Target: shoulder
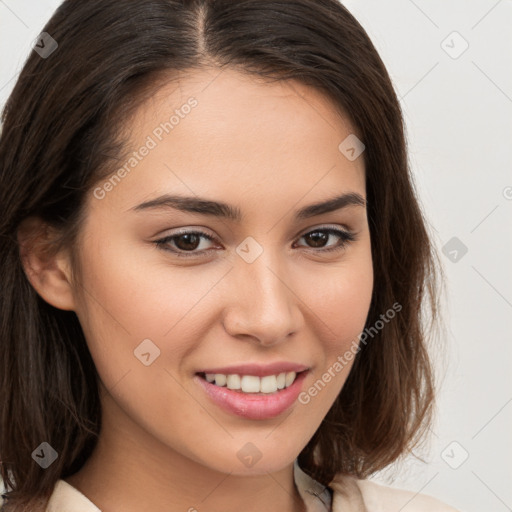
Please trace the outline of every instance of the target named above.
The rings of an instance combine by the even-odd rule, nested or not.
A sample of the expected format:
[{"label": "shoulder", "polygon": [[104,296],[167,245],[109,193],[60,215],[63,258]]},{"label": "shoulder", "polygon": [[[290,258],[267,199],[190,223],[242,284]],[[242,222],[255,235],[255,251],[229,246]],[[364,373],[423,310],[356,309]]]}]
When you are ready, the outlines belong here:
[{"label": "shoulder", "polygon": [[383,485],[371,480],[356,478],[344,475],[338,475],[329,485],[333,490],[333,512],[351,511],[358,512],[394,512],[398,510],[405,512],[459,512],[458,510],[430,495]]},{"label": "shoulder", "polygon": [[[45,512],[102,512],[90,500],[77,489],[66,482],[65,480],[59,479],[56,483],[45,509]],[[0,493],[0,512],[5,501]],[[2,482],[0,478],[0,491],[4,492]]]},{"label": "shoulder", "polygon": [[65,510],[67,512],[102,512],[89,499],[76,488],[68,483],[64,479],[59,479],[56,484],[53,492],[47,505],[46,512],[61,512]]},{"label": "shoulder", "polygon": [[458,512],[456,509],[445,503],[430,495],[383,485],[370,480],[357,480],[357,484],[361,491],[364,501],[371,510],[386,512],[403,508],[405,512]]}]

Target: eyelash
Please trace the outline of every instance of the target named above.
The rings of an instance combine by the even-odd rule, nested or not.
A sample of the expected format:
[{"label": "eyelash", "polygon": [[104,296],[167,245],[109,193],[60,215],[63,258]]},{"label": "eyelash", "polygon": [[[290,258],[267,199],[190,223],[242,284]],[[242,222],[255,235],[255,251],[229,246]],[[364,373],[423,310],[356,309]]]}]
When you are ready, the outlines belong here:
[{"label": "eyelash", "polygon": [[[206,250],[197,252],[190,251],[186,252],[181,250],[172,249],[168,247],[169,242],[182,236],[187,235],[199,235],[210,241],[215,241],[215,238],[201,231],[185,231],[154,241],[157,247],[161,249],[172,253],[179,257],[184,257],[184,258],[204,255]],[[321,232],[340,237],[341,241],[339,245],[325,249],[319,248],[321,249],[316,250],[310,247],[309,249],[315,252],[321,252],[323,253],[335,251],[340,251],[346,247],[350,243],[358,239],[355,234],[351,232],[335,228],[325,227],[327,228],[318,228],[310,231],[302,235],[300,239],[312,233]]]}]

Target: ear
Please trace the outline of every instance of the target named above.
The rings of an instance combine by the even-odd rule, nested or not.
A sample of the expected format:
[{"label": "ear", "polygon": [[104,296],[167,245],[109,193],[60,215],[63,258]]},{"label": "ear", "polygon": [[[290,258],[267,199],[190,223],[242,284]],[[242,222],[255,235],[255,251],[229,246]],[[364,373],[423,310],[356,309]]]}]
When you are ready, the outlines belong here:
[{"label": "ear", "polygon": [[74,310],[75,306],[71,276],[71,263],[67,249],[56,252],[56,240],[59,233],[38,217],[30,217],[23,220],[18,229],[17,235],[23,267],[28,280],[40,296],[48,303],[57,308],[64,310]]}]

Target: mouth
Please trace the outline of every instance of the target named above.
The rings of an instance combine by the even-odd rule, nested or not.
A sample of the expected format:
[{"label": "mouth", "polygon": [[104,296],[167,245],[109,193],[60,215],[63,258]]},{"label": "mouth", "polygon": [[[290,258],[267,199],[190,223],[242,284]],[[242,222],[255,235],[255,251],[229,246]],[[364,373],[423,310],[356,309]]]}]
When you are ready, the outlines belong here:
[{"label": "mouth", "polygon": [[283,372],[273,375],[259,376],[240,374],[212,374],[204,372],[195,373],[194,380],[210,400],[224,411],[246,419],[255,420],[262,420],[269,419],[279,416],[294,405],[302,389],[304,380],[309,372],[309,369],[297,372]]}]

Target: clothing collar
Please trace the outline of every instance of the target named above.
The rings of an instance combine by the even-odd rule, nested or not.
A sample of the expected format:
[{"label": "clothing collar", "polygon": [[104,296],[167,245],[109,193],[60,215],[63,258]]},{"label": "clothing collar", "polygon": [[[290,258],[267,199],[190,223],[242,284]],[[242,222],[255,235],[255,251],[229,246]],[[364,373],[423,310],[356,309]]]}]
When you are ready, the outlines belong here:
[{"label": "clothing collar", "polygon": [[300,467],[297,458],[294,462],[294,478],[296,486],[305,504],[307,512],[331,512],[332,508],[332,492],[328,487],[324,486],[304,472]]}]

